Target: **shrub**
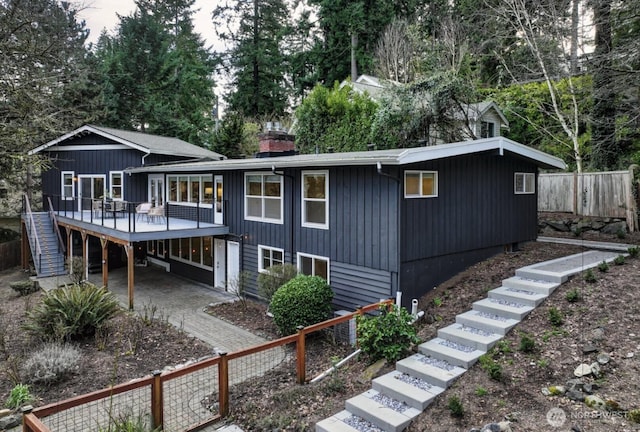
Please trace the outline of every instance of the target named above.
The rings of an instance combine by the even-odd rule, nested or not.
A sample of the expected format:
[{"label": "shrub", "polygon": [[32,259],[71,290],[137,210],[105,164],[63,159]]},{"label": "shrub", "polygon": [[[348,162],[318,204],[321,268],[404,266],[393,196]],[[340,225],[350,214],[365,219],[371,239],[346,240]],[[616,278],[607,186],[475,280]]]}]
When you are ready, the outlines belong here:
[{"label": "shrub", "polygon": [[621,265],[625,264],[625,259],[624,255],[619,255],[615,257],[614,261],[613,261],[615,265]]},{"label": "shrub", "polygon": [[92,335],[101,324],[115,315],[119,310],[118,302],[114,294],[110,292],[105,288],[100,288],[92,284],[83,284],[54,289],[45,294],[40,303],[27,313],[27,321],[24,328],[34,335],[44,340],[71,340],[75,338]]},{"label": "shrub", "polygon": [[6,402],[6,406],[12,409],[16,409],[34,400],[34,399],[29,390],[29,386],[24,384],[18,384],[12,388]]},{"label": "shrub", "polygon": [[598,280],[597,279],[592,270],[593,269],[589,269],[585,271],[583,277],[585,281],[585,282],[592,283],[596,282]]},{"label": "shrub", "polygon": [[274,321],[282,335],[287,335],[295,333],[298,326],[308,326],[330,318],[332,311],[331,303],[333,298],[333,292],[325,280],[317,276],[298,275],[278,289],[274,294],[270,303],[269,308],[274,317]]},{"label": "shrub", "polygon": [[146,417],[149,417],[141,414],[135,416],[129,413],[124,414],[120,414],[117,418],[111,417],[107,428],[100,427],[98,432],[159,432],[162,428],[153,429]]},{"label": "shrub", "polygon": [[481,368],[487,372],[490,378],[496,381],[502,381],[502,367],[493,356],[497,353],[493,350],[491,350],[485,354],[479,357],[479,361]]},{"label": "shrub", "polygon": [[633,258],[637,257],[640,252],[640,248],[637,246],[632,246],[627,249],[627,250],[630,256]]},{"label": "shrub", "polygon": [[531,353],[535,351],[536,347],[535,340],[528,335],[527,334],[523,334],[520,340],[519,350],[526,353]]},{"label": "shrub", "polygon": [[450,411],[452,416],[457,417],[463,417],[464,415],[464,408],[462,403],[458,396],[451,396],[448,400],[447,406]]},{"label": "shrub", "polygon": [[558,327],[562,325],[564,321],[563,318],[562,313],[555,307],[551,307],[549,310],[549,320],[554,327]]},{"label": "shrub", "polygon": [[603,260],[598,266],[599,271],[604,273],[608,271],[609,270],[609,266],[607,262]]},{"label": "shrub", "polygon": [[272,266],[265,272],[259,274],[257,279],[258,287],[258,294],[263,297],[270,302],[276,290],[292,279],[297,276],[298,272],[297,268],[293,264],[285,263],[286,264]]},{"label": "shrub", "polygon": [[20,296],[25,296],[38,291],[39,289],[38,285],[34,281],[28,280],[12,282],[11,281],[10,286],[14,291],[18,292]]},{"label": "shrub", "polygon": [[413,318],[406,309],[393,305],[390,310],[386,306],[382,306],[379,315],[373,316],[358,316],[356,320],[357,326],[357,338],[358,344],[363,353],[369,356],[370,360],[374,362],[383,358],[389,362],[394,362],[398,360],[408,351],[412,344],[416,344],[420,342],[415,328],[412,324]]},{"label": "shrub", "polygon": [[575,289],[570,290],[566,293],[565,298],[567,301],[571,303],[577,302],[581,299],[580,293],[577,288],[573,288]]},{"label": "shrub", "polygon": [[475,392],[476,395],[481,397],[486,395],[488,394],[488,390],[485,388],[481,386],[477,386],[479,387],[476,387]]},{"label": "shrub", "polygon": [[34,383],[43,383],[48,384],[60,381],[77,368],[77,365],[80,358],[80,351],[71,345],[50,343],[39,350],[33,353],[26,362],[24,368],[24,372],[28,380]]}]

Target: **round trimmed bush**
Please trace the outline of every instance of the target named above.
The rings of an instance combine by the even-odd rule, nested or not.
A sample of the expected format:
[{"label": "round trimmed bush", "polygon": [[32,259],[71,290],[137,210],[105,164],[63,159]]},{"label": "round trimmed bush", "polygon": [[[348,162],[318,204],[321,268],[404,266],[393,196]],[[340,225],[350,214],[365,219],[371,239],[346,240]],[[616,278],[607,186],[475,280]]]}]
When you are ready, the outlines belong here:
[{"label": "round trimmed bush", "polygon": [[331,304],[333,297],[333,292],[331,288],[323,278],[316,276],[298,275],[278,289],[274,294],[269,306],[269,310],[273,314],[275,323],[282,335],[287,335],[295,333],[298,326],[308,326],[325,320],[331,317],[332,309]]}]

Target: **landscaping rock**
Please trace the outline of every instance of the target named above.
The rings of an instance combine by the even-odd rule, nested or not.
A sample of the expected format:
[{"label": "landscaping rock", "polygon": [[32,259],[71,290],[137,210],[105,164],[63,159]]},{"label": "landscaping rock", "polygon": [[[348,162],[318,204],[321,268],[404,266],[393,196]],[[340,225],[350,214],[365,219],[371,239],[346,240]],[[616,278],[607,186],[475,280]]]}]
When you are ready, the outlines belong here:
[{"label": "landscaping rock", "polygon": [[0,418],[5,417],[11,414],[12,412],[12,410],[8,409],[0,409]]},{"label": "landscaping rock", "polygon": [[590,354],[598,351],[598,349],[595,345],[591,344],[587,344],[582,347],[583,354]]},{"label": "landscaping rock", "polygon": [[521,419],[522,415],[522,413],[516,411],[505,415],[505,420],[509,422],[517,422]]},{"label": "landscaping rock", "polygon": [[602,365],[608,364],[611,359],[607,354],[599,354],[597,357],[597,362]]},{"label": "landscaping rock", "polygon": [[596,378],[599,378],[601,375],[601,371],[600,364],[597,362],[595,362],[590,365],[592,375]]},{"label": "landscaping rock", "polygon": [[18,416],[13,414],[0,418],[0,430],[3,430],[12,428],[17,426],[21,424],[21,418]]},{"label": "landscaping rock", "polygon": [[599,341],[603,340],[605,336],[605,330],[600,327],[593,330],[592,329],[591,335],[592,341],[596,342]]},{"label": "landscaping rock", "polygon": [[606,406],[605,401],[601,398],[597,396],[593,395],[588,395],[585,399],[584,401],[587,406],[593,409],[602,410],[604,410]]},{"label": "landscaping rock", "polygon": [[590,375],[592,372],[591,366],[583,363],[578,366],[574,371],[574,375],[579,378],[585,376]]},{"label": "landscaping rock", "polygon": [[605,234],[610,234],[615,235],[619,232],[622,232],[627,233],[628,231],[626,222],[622,221],[617,221],[606,225],[599,231]]},{"label": "landscaping rock", "polygon": [[571,400],[583,402],[585,400],[585,396],[583,392],[582,391],[574,390],[570,390],[564,395]]}]

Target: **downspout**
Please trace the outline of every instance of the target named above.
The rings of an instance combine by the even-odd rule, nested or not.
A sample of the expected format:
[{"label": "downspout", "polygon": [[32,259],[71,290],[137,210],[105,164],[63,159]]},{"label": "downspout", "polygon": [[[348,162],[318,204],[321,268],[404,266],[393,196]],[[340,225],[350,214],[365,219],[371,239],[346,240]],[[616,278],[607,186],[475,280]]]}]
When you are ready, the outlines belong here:
[{"label": "downspout", "polygon": [[[290,262],[293,266],[294,260],[294,235],[295,231],[294,226],[294,217],[293,192],[290,195],[292,201],[290,207],[290,239],[289,243],[290,257]],[[275,175],[291,179],[291,188],[293,191],[294,183],[294,176],[288,175],[283,172],[282,173],[276,172],[275,165],[271,165],[271,173]]]},{"label": "downspout", "polygon": [[143,155],[141,159],[141,165],[144,166],[145,166],[145,161],[146,157],[147,157],[151,154],[151,150],[147,150],[146,154]]}]

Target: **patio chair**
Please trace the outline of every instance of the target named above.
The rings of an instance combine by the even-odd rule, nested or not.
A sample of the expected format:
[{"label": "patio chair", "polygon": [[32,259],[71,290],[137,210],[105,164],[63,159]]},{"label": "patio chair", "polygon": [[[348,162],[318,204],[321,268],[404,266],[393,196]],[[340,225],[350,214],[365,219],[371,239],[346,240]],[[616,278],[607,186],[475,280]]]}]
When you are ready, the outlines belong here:
[{"label": "patio chair", "polygon": [[102,200],[92,200],[92,209],[93,215],[95,218],[99,218],[103,210],[103,204]]},{"label": "patio chair", "polygon": [[150,208],[147,214],[148,217],[151,222],[155,223],[156,221],[161,222],[165,221],[164,207],[162,204],[161,206],[153,207]]},{"label": "patio chair", "polygon": [[121,217],[125,217],[126,215],[126,203],[123,201],[114,201],[113,204],[114,218]]},{"label": "patio chair", "polygon": [[152,204],[149,202],[145,202],[136,206],[136,215],[137,220],[141,220],[142,217],[146,217],[148,222],[149,218],[149,211],[152,207]]}]

